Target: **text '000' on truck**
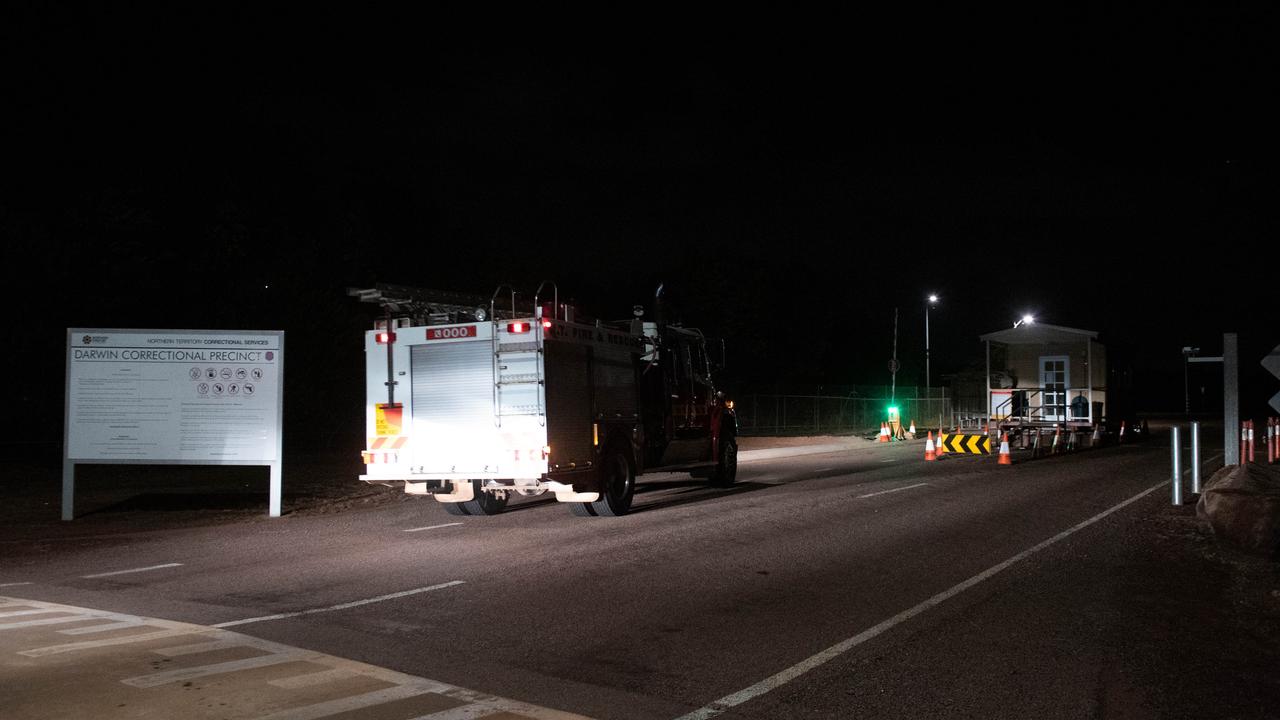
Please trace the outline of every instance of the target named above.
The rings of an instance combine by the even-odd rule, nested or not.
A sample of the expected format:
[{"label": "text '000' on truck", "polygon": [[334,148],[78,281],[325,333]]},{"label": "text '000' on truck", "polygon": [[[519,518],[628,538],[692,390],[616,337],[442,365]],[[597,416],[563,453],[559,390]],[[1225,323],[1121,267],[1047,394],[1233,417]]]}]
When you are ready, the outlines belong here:
[{"label": "text '000' on truck", "polygon": [[488,298],[390,285],[347,291],[362,301],[381,305],[383,313],[365,339],[367,377],[365,482],[404,487],[406,493],[431,495],[453,515],[489,515],[501,512],[513,492],[532,497],[549,491],[578,516],[621,516],[631,509],[638,474],[685,471],[721,487],[734,483],[737,466],[737,422],[732,403],[715,390],[710,373],[723,365],[723,343],[710,343],[699,330],[664,321],[660,286],[651,321],[637,305],[630,320],[605,322],[587,317],[571,305],[560,303],[555,285],[543,282],[530,302],[520,303],[514,290],[504,284]]}]

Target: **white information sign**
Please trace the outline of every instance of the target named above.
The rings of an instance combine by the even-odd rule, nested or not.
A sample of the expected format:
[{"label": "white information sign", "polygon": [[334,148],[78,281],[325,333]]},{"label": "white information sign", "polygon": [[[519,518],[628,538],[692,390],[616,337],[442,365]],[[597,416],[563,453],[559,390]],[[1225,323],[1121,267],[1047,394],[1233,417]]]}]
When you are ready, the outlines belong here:
[{"label": "white information sign", "polygon": [[74,463],[125,463],[271,465],[271,516],[279,515],[279,470],[281,454],[283,331],[127,330],[69,329],[67,339],[67,372],[64,459],[64,519],[70,519]]}]

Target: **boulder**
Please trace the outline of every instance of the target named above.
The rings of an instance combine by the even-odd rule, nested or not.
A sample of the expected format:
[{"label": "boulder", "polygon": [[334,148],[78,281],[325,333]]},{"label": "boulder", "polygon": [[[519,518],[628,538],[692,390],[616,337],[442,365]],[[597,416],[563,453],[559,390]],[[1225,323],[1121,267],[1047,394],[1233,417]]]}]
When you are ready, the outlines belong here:
[{"label": "boulder", "polygon": [[1273,557],[1280,555],[1280,466],[1273,467],[1255,464],[1223,467],[1204,486],[1197,507],[1197,516],[1208,523],[1217,537],[1224,538],[1248,552]]}]

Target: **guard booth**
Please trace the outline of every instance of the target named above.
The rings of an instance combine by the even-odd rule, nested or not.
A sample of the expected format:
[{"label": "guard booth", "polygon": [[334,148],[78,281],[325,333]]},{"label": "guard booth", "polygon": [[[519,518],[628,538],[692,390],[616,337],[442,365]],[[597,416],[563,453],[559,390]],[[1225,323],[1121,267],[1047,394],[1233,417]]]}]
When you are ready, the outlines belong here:
[{"label": "guard booth", "polygon": [[1107,411],[1107,373],[1106,348],[1097,341],[1097,332],[1053,325],[1025,323],[1016,327],[979,336],[986,345],[987,371],[987,391],[992,422],[1003,429],[1042,428],[1057,426],[1077,430],[1085,430],[1103,422]]}]

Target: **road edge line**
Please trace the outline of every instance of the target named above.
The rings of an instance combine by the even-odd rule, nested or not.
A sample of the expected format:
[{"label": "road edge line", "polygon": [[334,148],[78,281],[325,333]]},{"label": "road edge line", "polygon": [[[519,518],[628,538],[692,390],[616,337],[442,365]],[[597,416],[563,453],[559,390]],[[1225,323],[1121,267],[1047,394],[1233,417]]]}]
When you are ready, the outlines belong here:
[{"label": "road edge line", "polygon": [[792,666],[770,676],[742,690],[723,697],[675,720],[704,720],[715,716],[775,689],[816,668],[904,622],[944,602],[966,590],[992,577],[1013,565],[1128,506],[1171,482],[1165,479],[1116,505],[1081,522],[935,595],[916,605],[893,616]]}]

